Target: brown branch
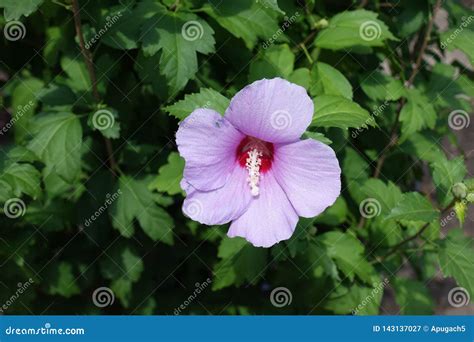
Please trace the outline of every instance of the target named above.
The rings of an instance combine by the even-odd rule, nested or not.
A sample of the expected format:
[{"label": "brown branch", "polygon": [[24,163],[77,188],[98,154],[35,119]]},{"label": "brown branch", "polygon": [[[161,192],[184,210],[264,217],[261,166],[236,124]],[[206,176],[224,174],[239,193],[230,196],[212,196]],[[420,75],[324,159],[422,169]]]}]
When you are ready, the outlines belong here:
[{"label": "brown branch", "polygon": [[[98,104],[102,102],[98,91],[97,84],[97,79],[94,68],[93,59],[90,51],[86,48],[82,31],[80,12],[78,0],[72,0],[72,6],[75,28],[76,34],[79,40],[80,49],[85,61],[87,68],[92,87],[92,92],[95,100]],[[112,144],[109,138],[104,137],[107,155],[107,161],[109,162],[110,170],[115,177],[116,175],[116,171],[119,171],[119,168],[114,156]]]}]

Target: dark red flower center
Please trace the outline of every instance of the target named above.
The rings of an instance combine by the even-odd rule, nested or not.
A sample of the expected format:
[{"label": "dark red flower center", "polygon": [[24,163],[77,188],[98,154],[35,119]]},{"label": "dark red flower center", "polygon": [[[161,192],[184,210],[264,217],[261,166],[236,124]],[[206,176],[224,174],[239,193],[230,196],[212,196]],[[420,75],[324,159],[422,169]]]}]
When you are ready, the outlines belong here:
[{"label": "dark red flower center", "polygon": [[262,173],[268,171],[271,167],[273,159],[274,151],[274,147],[272,143],[266,142],[256,138],[250,136],[246,136],[241,142],[238,147],[236,153],[236,157],[239,163],[242,167],[246,168],[249,162],[251,161],[253,153],[257,150],[258,156],[259,161],[260,159],[259,172]]}]

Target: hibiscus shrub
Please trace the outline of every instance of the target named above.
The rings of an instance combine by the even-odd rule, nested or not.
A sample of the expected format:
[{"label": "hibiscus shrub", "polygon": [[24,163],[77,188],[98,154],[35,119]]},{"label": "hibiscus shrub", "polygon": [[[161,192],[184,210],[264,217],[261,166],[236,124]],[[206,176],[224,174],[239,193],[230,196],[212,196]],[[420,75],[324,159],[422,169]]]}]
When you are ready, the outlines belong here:
[{"label": "hibiscus shrub", "polygon": [[[0,76],[1,87],[0,242],[0,312],[10,314],[376,314],[381,313],[428,314],[445,301],[458,308],[474,296],[474,249],[468,207],[474,200],[474,181],[465,163],[473,156],[457,139],[469,130],[474,91],[473,74],[474,12],[458,1],[238,0],[58,0],[0,1],[2,30]],[[446,277],[446,293],[435,295],[432,283]]]}]

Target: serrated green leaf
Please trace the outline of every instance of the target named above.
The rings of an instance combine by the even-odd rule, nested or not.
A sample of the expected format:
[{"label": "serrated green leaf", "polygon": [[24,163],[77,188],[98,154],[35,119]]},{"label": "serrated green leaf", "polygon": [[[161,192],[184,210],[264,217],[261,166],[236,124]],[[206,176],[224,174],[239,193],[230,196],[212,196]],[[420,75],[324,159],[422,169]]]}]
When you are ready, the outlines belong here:
[{"label": "serrated green leaf", "polygon": [[402,124],[401,132],[402,131],[401,141],[403,141],[409,137],[414,133],[426,128],[433,129],[435,125],[437,116],[434,107],[426,96],[416,89],[406,90],[407,102],[400,111],[400,120]]},{"label": "serrated green leaf", "polygon": [[458,49],[465,53],[468,57],[471,63],[474,64],[474,47],[472,43],[474,40],[474,31],[469,29],[459,28],[455,28],[442,33],[440,38],[442,50],[446,48],[451,51],[457,49]]},{"label": "serrated green leaf", "polygon": [[52,113],[37,117],[32,126],[34,135],[27,147],[36,154],[46,166],[49,171],[53,170],[67,181],[73,181],[77,176],[80,171],[81,167],[82,129],[79,119],[76,115],[68,113]]},{"label": "serrated green leaf", "polygon": [[50,284],[48,289],[48,293],[52,295],[56,294],[68,298],[81,292],[81,291],[76,281],[76,277],[73,273],[73,269],[71,264],[66,262],[61,262],[55,266],[50,277]]},{"label": "serrated green leaf", "polygon": [[424,283],[414,280],[396,277],[392,282],[395,292],[395,297],[396,301],[399,306],[400,314],[407,315],[429,315],[433,313],[434,304],[430,294]]},{"label": "serrated green leaf", "polygon": [[433,172],[433,181],[436,187],[436,191],[441,205],[444,207],[448,205],[453,199],[453,195],[451,189],[454,184],[462,181],[467,173],[466,166],[463,157],[458,157],[450,160],[444,158],[440,158],[431,165]]},{"label": "serrated green leaf", "polygon": [[168,157],[168,162],[164,165],[158,170],[158,175],[152,183],[150,183],[149,188],[152,190],[157,190],[161,192],[165,192],[172,195],[183,193],[179,183],[182,178],[182,176],[184,169],[184,159],[176,152],[172,152]]},{"label": "serrated green leaf", "polygon": [[383,46],[385,40],[396,40],[383,21],[377,19],[378,13],[365,10],[357,10],[353,11],[345,11],[333,17],[329,20],[329,26],[318,34],[315,41],[316,46],[323,48],[335,50],[358,46]]},{"label": "serrated green leaf", "polygon": [[412,192],[408,193],[405,193],[397,204],[390,212],[386,219],[404,220],[415,221],[430,222],[438,217],[438,211],[435,209],[433,207],[429,200],[418,192]]},{"label": "serrated green leaf", "polygon": [[442,271],[445,277],[453,277],[456,281],[458,285],[464,287],[470,294],[474,294],[474,263],[472,262],[474,259],[474,243],[472,238],[463,235],[463,232],[459,229],[454,229],[449,232],[447,237],[443,240],[440,246],[439,257],[439,263]]},{"label": "serrated green leaf", "polygon": [[173,220],[165,210],[157,205],[151,192],[148,188],[149,180],[145,179],[136,180],[128,176],[120,176],[118,187],[122,193],[114,203],[112,216],[114,228],[118,229],[123,236],[130,237],[134,234],[134,220],[137,220],[145,233],[154,241],[161,241],[167,244],[173,244]]},{"label": "serrated green leaf", "polygon": [[360,85],[365,93],[372,99],[376,101],[388,100],[391,101],[398,100],[404,93],[404,88],[401,81],[383,73],[376,71],[364,76],[362,81]]},{"label": "serrated green leaf", "polygon": [[0,8],[4,8],[4,16],[6,21],[14,20],[18,20],[22,15],[27,17],[35,11],[36,11],[38,7],[42,4],[44,0],[24,0],[20,1],[12,0],[0,0]]},{"label": "serrated green leaf", "polygon": [[212,89],[208,88],[202,88],[199,93],[185,95],[184,99],[164,108],[169,114],[181,120],[182,120],[192,113],[196,109],[201,108],[205,108],[212,109],[224,115],[224,113],[228,106],[230,102],[230,100],[216,91]]},{"label": "serrated green leaf", "polygon": [[353,96],[352,87],[350,83],[340,71],[326,63],[318,62],[313,65],[311,72],[311,76],[313,83],[309,91],[312,96],[325,95],[335,95],[344,97],[351,100]]},{"label": "serrated green leaf", "polygon": [[35,199],[41,194],[40,182],[40,173],[35,167],[30,164],[25,164],[13,163],[6,168],[0,178],[4,181],[9,184],[12,189],[15,196],[20,197],[22,193],[26,194]]},{"label": "serrated green leaf", "polygon": [[281,45],[273,45],[267,49],[257,58],[251,62],[249,70],[249,83],[260,79],[266,78],[270,79],[276,77],[288,78],[293,71],[295,59],[295,55],[287,44],[283,44]]},{"label": "serrated green leaf", "polygon": [[344,129],[351,127],[360,127],[363,125],[369,125],[374,126],[374,123],[370,116],[369,112],[361,107],[356,103],[341,96],[327,95],[322,95],[314,98],[314,108],[315,112],[310,127],[336,127]]}]

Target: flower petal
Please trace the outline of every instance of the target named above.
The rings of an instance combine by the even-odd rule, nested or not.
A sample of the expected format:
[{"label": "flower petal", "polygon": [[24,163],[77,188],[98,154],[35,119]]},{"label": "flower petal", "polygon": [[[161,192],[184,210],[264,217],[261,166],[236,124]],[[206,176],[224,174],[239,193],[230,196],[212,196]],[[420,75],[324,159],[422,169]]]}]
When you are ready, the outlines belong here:
[{"label": "flower petal", "polygon": [[234,169],[224,186],[218,189],[210,191],[198,191],[183,179],[181,186],[187,194],[187,196],[183,204],[183,212],[192,219],[206,225],[217,225],[227,223],[243,214],[249,206],[251,199],[250,190],[247,183],[247,171],[236,164]]},{"label": "flower petal", "polygon": [[332,205],[340,194],[341,186],[340,174],[341,174],[340,166],[334,151],[328,146],[318,141],[309,139],[285,145],[276,145],[272,170],[278,182],[282,187],[299,216],[306,217],[313,217],[321,213],[328,207]]},{"label": "flower petal", "polygon": [[292,142],[298,139],[304,132],[309,125],[312,119],[314,106],[312,101],[304,88],[280,78],[266,79],[257,81],[245,87],[234,96],[225,114],[225,118],[229,120],[235,127],[245,134],[252,136],[267,142],[278,143]]},{"label": "flower petal", "polygon": [[176,134],[176,140],[178,148],[180,154],[185,160],[184,178],[196,188],[200,190],[206,191],[218,188],[223,186],[230,174],[235,163],[235,156],[237,147],[244,136],[237,130],[224,118],[218,113],[209,109],[197,109],[188,116],[184,121],[180,123],[179,128]]},{"label": "flower petal", "polygon": [[269,247],[283,240],[289,239],[293,233],[298,221],[298,217],[294,209],[280,186],[270,171],[263,175],[260,181],[260,195],[252,200],[248,209],[240,217],[233,221],[227,235],[231,237],[241,236],[257,247]]}]

